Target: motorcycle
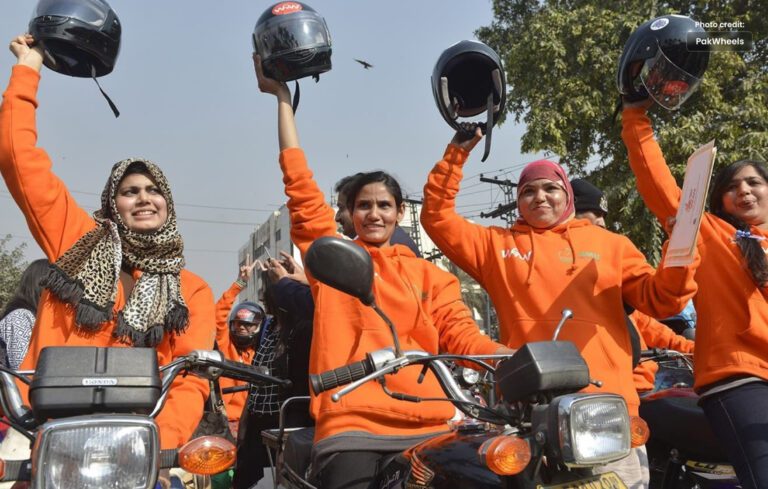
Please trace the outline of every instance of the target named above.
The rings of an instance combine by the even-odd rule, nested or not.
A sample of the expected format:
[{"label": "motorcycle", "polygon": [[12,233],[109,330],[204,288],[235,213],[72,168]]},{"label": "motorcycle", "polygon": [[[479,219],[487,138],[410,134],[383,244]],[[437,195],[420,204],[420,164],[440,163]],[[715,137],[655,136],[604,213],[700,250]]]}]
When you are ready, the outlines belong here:
[{"label": "motorcycle", "polygon": [[[364,360],[309,377],[314,394],[342,387],[330,396],[334,402],[368,381],[377,380],[387,394],[404,402],[450,401],[465,417],[449,424],[451,431],[431,438],[391,457],[369,486],[373,489],[410,488],[580,488],[603,487],[622,489],[626,487],[615,473],[593,474],[593,468],[628,456],[631,447],[630,420],[625,401],[619,395],[576,393],[591,383],[599,385],[598,381],[590,379],[588,367],[572,342],[556,341],[560,328],[573,314],[567,309],[556,329],[553,341],[528,343],[511,356],[492,356],[435,355],[420,351],[401,351],[394,325],[376,305],[372,292],[373,266],[369,255],[355,244],[331,237],[315,240],[304,259],[313,276],[323,283],[356,297],[373,308],[391,329],[394,347],[369,352]],[[315,488],[306,478],[312,437],[306,429],[290,429],[281,425],[279,429],[263,432],[264,442],[277,451],[274,483],[291,488]],[[390,392],[386,386],[386,377],[409,365],[421,365],[435,374],[447,398],[423,399],[413,394]],[[500,397],[499,402],[485,403],[466,393],[448,366],[448,361],[468,363],[487,373]],[[496,368],[489,360],[501,360]]]},{"label": "motorcycle", "polygon": [[739,481],[720,444],[715,438],[703,411],[698,405],[699,396],[693,391],[693,364],[689,355],[670,350],[655,349],[642,352],[641,357],[644,361],[654,360],[659,364],[654,391],[641,397],[640,415],[649,426],[650,436],[647,446],[652,488],[669,489],[723,489],[740,487]]},{"label": "motorcycle", "polygon": [[[161,450],[158,427],[154,419],[163,408],[173,381],[181,373],[191,373],[210,381],[224,376],[248,382],[286,384],[284,380],[265,375],[261,369],[224,359],[219,351],[196,350],[159,368],[155,351],[151,348],[87,347],[50,347],[42,350],[35,372],[17,372],[0,366],[0,402],[6,417],[4,421],[28,439],[32,446],[31,458],[26,460],[0,460],[0,481],[29,481],[32,488],[116,488],[147,489],[155,487],[159,470],[180,467],[190,473],[204,476],[219,473],[235,463],[235,446],[223,438],[205,436],[191,440],[178,450]],[[29,385],[30,407],[23,405],[16,379]]]}]

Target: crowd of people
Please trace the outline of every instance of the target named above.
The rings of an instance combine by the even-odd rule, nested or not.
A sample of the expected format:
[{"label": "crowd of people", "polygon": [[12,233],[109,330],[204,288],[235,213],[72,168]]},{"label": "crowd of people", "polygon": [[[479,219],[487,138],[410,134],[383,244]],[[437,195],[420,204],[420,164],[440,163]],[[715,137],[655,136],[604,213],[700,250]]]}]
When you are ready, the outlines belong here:
[{"label": "crowd of people", "polygon": [[[468,136],[457,132],[426,179],[421,224],[441,251],[489,292],[500,322],[498,342],[482,333],[462,300],[458,279],[425,259],[398,223],[406,210],[399,182],[385,171],[360,172],[340,180],[336,187],[338,208],[334,210],[318,187],[300,145],[288,86],[265,75],[258,54],[253,56],[259,90],[276,98],[279,157],[291,221],[291,240],[303,256],[315,239],[342,233],[366,250],[376,270],[373,291],[378,306],[392,317],[402,349],[436,353],[510,355],[527,342],[549,339],[565,307],[577,313],[560,338],[574,342],[602,387],[591,385],[584,390],[621,394],[632,416],[638,416],[639,393],[653,389],[653,364],[637,364],[637,348],[662,347],[695,354],[696,389],[715,434],[724,446],[744,487],[768,487],[768,426],[762,421],[768,402],[768,308],[765,301],[768,282],[768,170],[762,161],[740,161],[723,168],[715,179],[694,262],[684,266],[654,268],[628,238],[606,228],[608,209],[601,190],[582,179],[569,180],[563,166],[548,160],[533,161],[522,170],[517,184],[518,219],[509,227],[485,226],[468,221],[455,210],[465,163],[484,134],[480,128]],[[374,310],[308,275],[289,253],[263,262],[248,259],[217,303],[207,282],[186,269],[170,185],[159,166],[147,159],[125,159],[114,164],[101,194],[101,207],[91,216],[76,203],[63,181],[53,173],[50,157],[37,145],[36,108],[43,56],[29,35],[14,38],[9,47],[17,59],[0,110],[0,172],[46,258],[31,264],[0,320],[4,365],[14,369],[33,369],[42,349],[48,346],[143,346],[155,348],[161,365],[193,350],[217,348],[231,360],[266,368],[272,375],[293,380],[292,389],[222,381],[229,430],[239,449],[233,487],[248,488],[260,480],[269,461],[259,433],[277,425],[281,402],[291,396],[309,395],[308,376],[363,359],[366,353],[392,345],[390,332]],[[455,410],[449,403],[412,404],[391,398],[375,383],[367,383],[336,404],[328,392],[312,396],[309,408],[291,414],[295,424],[315,426],[310,478],[323,488],[366,488],[384,458],[446,430]],[[641,197],[662,224],[676,215],[681,193],[654,138],[646,101],[624,101],[622,134]],[[162,448],[177,448],[189,440],[202,418],[210,385],[189,375],[177,379],[157,420]],[[648,486],[648,460],[642,445],[625,458],[597,469],[617,473],[629,488]],[[435,376],[420,377],[420,368],[406,367],[388,381],[390,390],[442,398]],[[696,342],[673,333],[657,320],[679,314],[693,299],[698,315]],[[254,272],[262,274],[265,285],[260,302],[235,302]]]}]

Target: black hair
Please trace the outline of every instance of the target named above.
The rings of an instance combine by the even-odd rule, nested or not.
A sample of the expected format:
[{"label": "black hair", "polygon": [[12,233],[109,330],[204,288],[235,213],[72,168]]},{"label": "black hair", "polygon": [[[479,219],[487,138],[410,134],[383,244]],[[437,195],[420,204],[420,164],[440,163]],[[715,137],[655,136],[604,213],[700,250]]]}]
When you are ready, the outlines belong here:
[{"label": "black hair", "polygon": [[373,171],[375,172],[359,173],[353,176],[351,182],[343,189],[346,196],[346,206],[351,212],[354,208],[354,203],[358,194],[364,186],[373,183],[382,183],[395,200],[396,205],[399,209],[404,201],[401,188],[396,179],[387,173],[382,171]]},{"label": "black hair", "polygon": [[26,309],[36,313],[40,296],[43,289],[41,282],[42,278],[48,273],[49,267],[49,262],[45,259],[39,259],[30,263],[21,275],[18,285],[14,294],[9,300],[4,309],[1,317],[3,318],[15,309]]},{"label": "black hair", "polygon": [[[748,231],[751,226],[725,211],[723,205],[723,197],[735,175],[745,167],[750,166],[768,183],[768,167],[762,162],[755,160],[739,160],[720,170],[716,175],[709,201],[710,212],[732,225],[738,230]],[[768,284],[768,261],[761,245],[758,240],[747,238],[737,238],[737,243],[755,282],[761,287]]]},{"label": "black hair", "polygon": [[365,174],[359,171],[358,173],[351,175],[346,176],[341,179],[335,184],[333,189],[336,194],[340,193],[346,195],[348,188],[356,178],[358,178]]}]

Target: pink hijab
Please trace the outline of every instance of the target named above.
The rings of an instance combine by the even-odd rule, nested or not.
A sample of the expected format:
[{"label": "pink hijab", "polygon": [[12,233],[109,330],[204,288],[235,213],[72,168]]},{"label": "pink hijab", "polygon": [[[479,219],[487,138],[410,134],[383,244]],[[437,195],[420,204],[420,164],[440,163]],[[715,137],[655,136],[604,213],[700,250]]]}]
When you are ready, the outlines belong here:
[{"label": "pink hijab", "polygon": [[[521,173],[518,182],[517,192],[519,197],[520,192],[525,186],[529,182],[542,178],[551,180],[561,185],[567,195],[567,205],[564,211],[555,223],[549,227],[554,227],[566,221],[575,213],[574,202],[574,193],[569,180],[566,175],[564,169],[558,164],[549,160],[538,160],[528,164]],[[521,215],[519,220],[525,222]]]}]

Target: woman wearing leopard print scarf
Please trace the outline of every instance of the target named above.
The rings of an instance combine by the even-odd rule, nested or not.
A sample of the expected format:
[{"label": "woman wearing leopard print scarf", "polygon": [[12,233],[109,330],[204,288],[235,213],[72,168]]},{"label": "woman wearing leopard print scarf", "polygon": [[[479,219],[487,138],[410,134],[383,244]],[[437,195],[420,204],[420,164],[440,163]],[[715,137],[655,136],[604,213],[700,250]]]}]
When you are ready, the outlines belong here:
[{"label": "woman wearing leopard print scarf", "polygon": [[[215,332],[213,295],[203,280],[184,269],[183,242],[178,232],[170,188],[163,174],[155,164],[143,159],[126,159],[114,165],[102,194],[101,207],[92,217],[76,204],[62,181],[52,173],[50,160],[45,151],[37,146],[35,117],[36,95],[42,61],[40,49],[31,47],[31,36],[19,36],[11,42],[10,49],[18,59],[0,109],[0,170],[11,194],[24,214],[32,234],[53,265],[47,276],[28,353],[20,368],[34,369],[41,348],[48,346],[153,346],[157,351],[160,365],[196,349],[211,349]],[[157,419],[160,430],[162,448],[175,448],[187,441],[201,417],[208,383],[190,376],[177,379],[171,389],[167,403]]]}]

